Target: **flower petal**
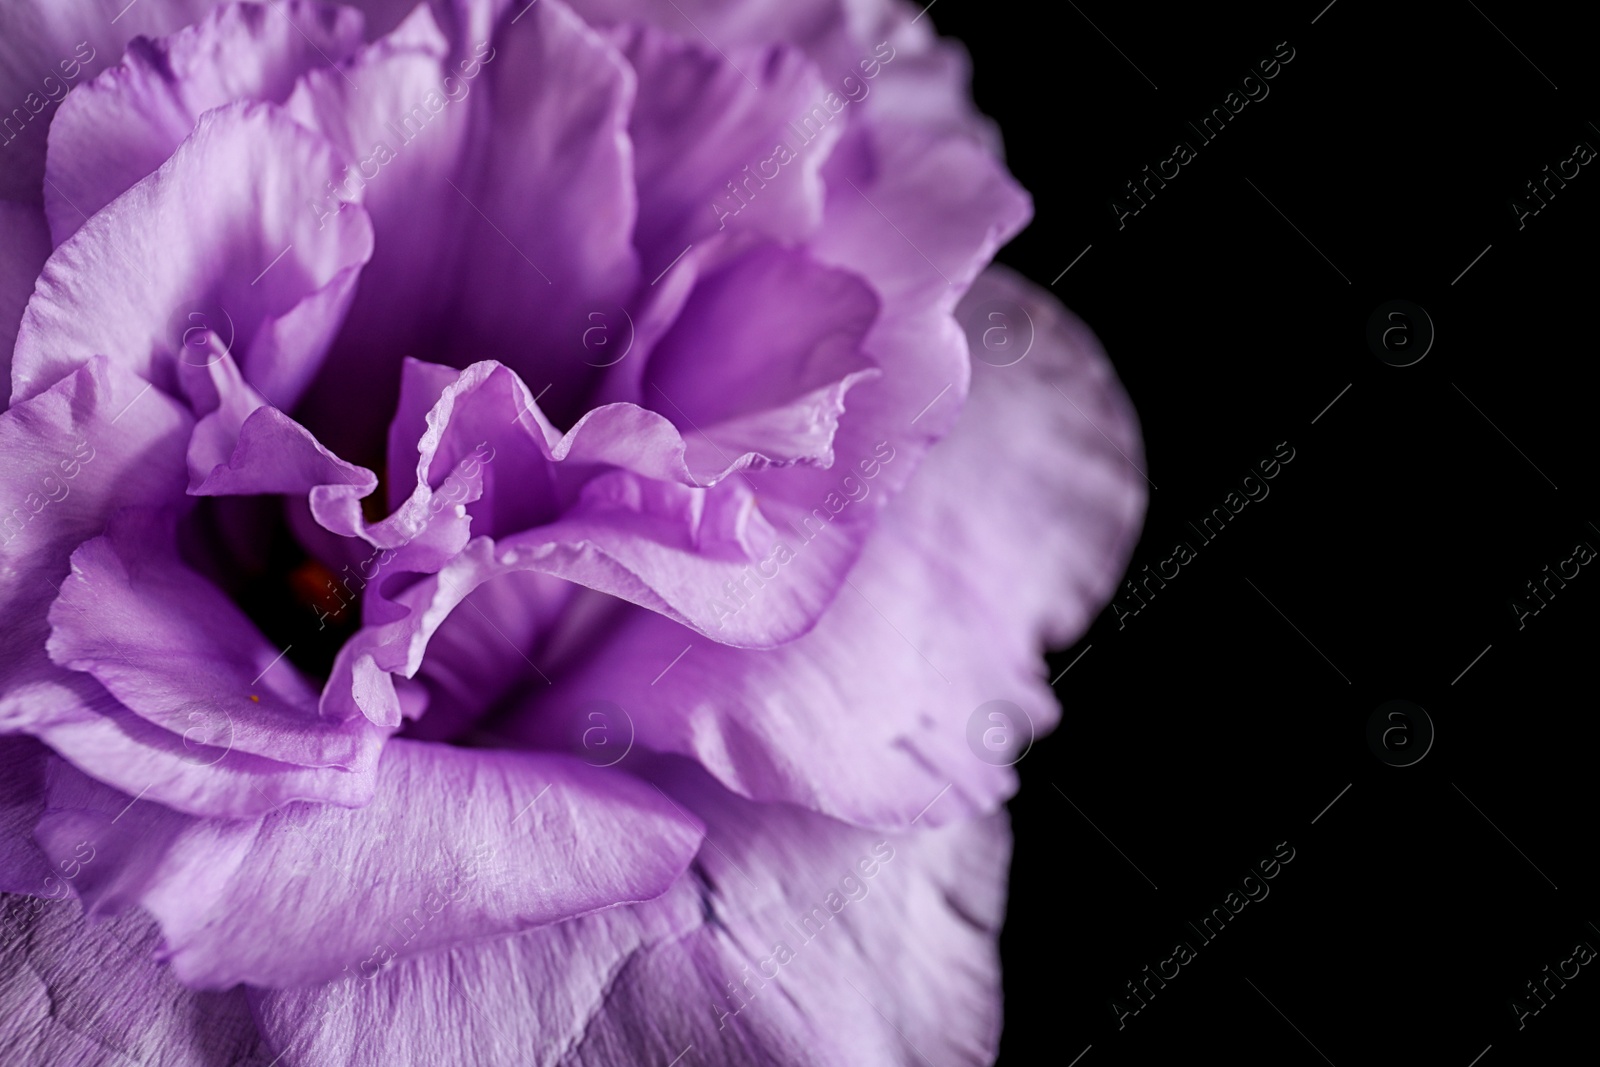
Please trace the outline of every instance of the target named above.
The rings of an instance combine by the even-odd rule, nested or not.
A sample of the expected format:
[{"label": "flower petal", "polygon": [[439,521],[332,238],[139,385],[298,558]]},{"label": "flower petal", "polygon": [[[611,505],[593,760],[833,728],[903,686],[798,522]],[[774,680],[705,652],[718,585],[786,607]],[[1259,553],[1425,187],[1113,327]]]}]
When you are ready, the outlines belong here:
[{"label": "flower petal", "polygon": [[[597,769],[565,756],[472,750],[398,739],[386,746],[374,803],[353,812],[299,804],[247,823],[192,819],[149,804],[128,806],[128,798],[62,767],[36,835],[53,859],[69,854],[73,841],[125,839],[131,844],[84,871],[75,884],[91,911],[117,911],[136,902],[158,920],[165,936],[162,955],[185,984],[218,990],[242,981],[272,987],[324,982],[346,973],[369,973],[391,961],[461,941],[522,930],[661,894],[688,865],[702,839],[701,825],[649,786],[617,771]],[[111,819],[126,807],[127,815],[111,830]]]},{"label": "flower petal", "polygon": [[[676,0],[669,6],[649,0],[586,0],[584,12],[594,25],[645,23],[694,41],[710,40],[731,57],[749,47],[781,42],[803,49],[822,74],[826,90],[834,91],[852,113],[861,108],[874,120],[907,118],[929,128],[959,132],[984,144],[998,156],[999,139],[991,123],[977,112],[971,99],[966,51],[955,41],[939,37],[933,25],[939,13],[924,17],[931,4],[907,4],[892,0],[790,0],[782,4],[754,4],[732,0]],[[814,105],[826,105],[820,92],[788,118],[797,119]],[[735,61],[749,75],[758,73],[742,58]]]},{"label": "flower petal", "polygon": [[356,10],[300,0],[281,0],[272,7],[254,4],[228,4],[214,9],[204,20],[164,39],[135,38],[121,62],[67,96],[52,124],[46,170],[45,202],[54,244],[59,245],[90,217],[165,162],[194,129],[202,113],[241,100],[283,103],[304,71],[348,59],[361,44],[362,18]]},{"label": "flower petal", "polygon": [[[850,386],[878,374],[861,345],[880,308],[872,290],[855,276],[819,265],[803,254],[763,245],[700,280],[673,326],[650,352],[642,386],[642,402],[672,421],[688,441],[687,461],[699,484],[710,484],[736,469],[807,462],[827,468],[833,461],[832,443]],[[785,496],[781,481],[772,485],[775,496]]]},{"label": "flower petal", "polygon": [[33,204],[42,203],[48,129],[59,104],[70,89],[89,80],[121,55],[125,44],[136,35],[162,36],[201,18],[214,0],[170,0],[133,4],[118,14],[109,13],[98,0],[59,0],[53,3],[7,4],[0,8],[0,98],[11,111],[5,117],[12,121],[0,133],[0,198]]},{"label": "flower petal", "polygon": [[300,766],[373,774],[384,735],[359,716],[345,724],[324,721],[318,715],[318,693],[220,590],[178,561],[172,519],[144,508],[121,512],[104,536],[85,542],[72,556],[72,571],[50,613],[52,632],[47,651],[57,665],[91,675],[128,709],[186,740]]},{"label": "flower petal", "polygon": [[244,380],[232,358],[223,351],[204,369],[185,365],[179,370],[196,411],[210,409],[197,423],[188,451],[191,496],[278,494],[304,495],[323,485],[353,486],[358,496],[367,496],[378,486],[376,476],[333,455],[303,427],[281,411],[268,405],[262,396]]},{"label": "flower petal", "polygon": [[[189,991],[166,968],[151,957],[160,931],[145,916],[131,913],[111,922],[87,924],[76,902],[7,898],[8,933],[0,940],[0,1047],[6,1050],[7,1063],[28,1065],[137,1063],[149,1067],[191,1067],[198,1064],[227,1064],[233,1067],[270,1067],[271,1058],[253,1020],[244,989],[218,993]],[[94,844],[85,841],[87,857],[94,863]]]},{"label": "flower petal", "polygon": [[[483,91],[493,101],[471,167],[456,194],[467,201],[466,254],[455,282],[452,362],[460,365],[492,355],[530,379],[552,370],[567,394],[592,376],[581,341],[591,311],[622,304],[639,279],[639,262],[630,240],[637,211],[627,120],[635,95],[634,74],[616,50],[559,0],[544,0],[498,32],[482,75],[489,84]],[[552,354],[572,353],[570,369]]]},{"label": "flower petal", "polygon": [[16,687],[0,703],[0,716],[23,721],[21,728],[38,737],[73,766],[131,796],[165,805],[174,811],[227,819],[254,819],[284,803],[308,798],[343,807],[358,807],[371,801],[375,778],[368,767],[350,773],[286,764],[226,747],[228,722],[203,714],[183,735],[175,734],[126,709],[88,675],[59,671],[61,676]]},{"label": "flower petal", "polygon": [[564,436],[543,417],[525,385],[508,369],[493,363],[474,364],[451,381],[416,362],[408,364],[403,421],[413,425],[425,399],[437,396],[424,421],[411,497],[379,523],[367,524],[355,499],[360,486],[322,485],[312,495],[312,511],[328,530],[381,548],[374,571],[423,576],[390,595],[381,581],[364,590],[363,629],[342,647],[324,695],[324,714],[342,720],[359,711],[386,728],[400,725],[402,700],[391,674],[414,678],[434,630],[477,588],[500,575],[534,571],[649,607],[733,643],[763,646],[787,641],[813,625],[835,592],[872,517],[859,508],[837,520],[847,501],[836,493],[819,498],[813,515],[777,496],[767,507],[799,529],[829,525],[851,534],[829,539],[794,569],[792,585],[728,625],[736,613],[719,604],[720,590],[770,551],[780,537],[741,479],[710,489],[696,486],[684,462],[685,444],[665,418],[629,404],[614,404],[592,412]]},{"label": "flower petal", "polygon": [[[345,69],[316,69],[304,78],[286,106],[298,123],[321,132],[333,145],[342,164],[332,184],[316,189],[301,206],[320,227],[332,224],[358,202],[372,219],[376,248],[364,269],[346,321],[320,377],[309,392],[303,415],[334,451],[375,465],[382,456],[366,454],[394,407],[396,353],[428,355],[435,338],[450,336],[452,285],[471,208],[450,185],[462,183],[475,125],[481,124],[487,99],[485,69],[477,59],[451,65],[450,44],[428,4],[421,4],[389,35],[361,52]],[[359,390],[363,403],[350,403]]]},{"label": "flower petal", "polygon": [[[818,72],[799,50],[779,46],[739,49],[726,57],[707,45],[634,24],[613,36],[639,78],[640,92],[629,122],[640,201],[634,241],[646,263],[667,263],[687,246],[729,226],[788,243],[800,242],[821,221],[823,194],[819,172],[841,127],[824,123],[816,136],[800,139],[785,124],[808,115],[807,108],[822,101],[826,89]],[[773,159],[778,142],[797,142],[801,151],[784,153],[781,164]]]},{"label": "flower petal", "polygon": [[69,570],[69,558],[78,545],[100,533],[111,516],[122,507],[182,500],[182,451],[193,422],[180,405],[100,356],[44,392],[0,414],[0,454],[9,458],[0,471],[0,498],[12,504],[0,521],[0,610],[8,622],[0,641],[0,731],[25,728],[10,716],[9,692],[28,681],[63,675],[44,654],[49,630],[47,612]]},{"label": "flower petal", "polygon": [[656,901],[412,960],[367,980],[356,976],[322,988],[251,992],[262,1030],[287,1067],[430,1062],[572,1066],[672,1062],[675,1057],[739,1067],[773,1064],[977,1065],[992,1062],[1000,1026],[998,958],[993,941],[1002,916],[1009,839],[1004,816],[885,840],[794,808],[753,805],[681,776],[666,787],[707,823],[709,838],[693,867]]},{"label": "flower petal", "polygon": [[[550,689],[533,693],[505,729],[528,742],[572,745],[573,710],[604,699],[629,710],[640,746],[694,757],[730,789],[758,800],[800,804],[850,822],[888,828],[920,821],[932,825],[991,809],[1015,789],[1014,772],[971,747],[969,725],[988,701],[1006,700],[1022,708],[1039,734],[1052,727],[1060,711],[1043,675],[1042,646],[1068,644],[1082,633],[1113,593],[1138,533],[1145,500],[1136,418],[1093,334],[1041,290],[996,267],[982,277],[962,307],[977,337],[990,323],[984,313],[998,305],[1033,332],[1032,350],[1015,366],[977,365],[970,400],[951,436],[934,448],[911,485],[890,504],[841,597],[808,635],[780,648],[760,652],[713,644],[659,616],[636,610],[589,662]],[[792,578],[781,560],[745,579],[728,605],[742,612],[779,592]],[[814,550],[811,542],[795,540],[798,556]],[[859,486],[872,493],[875,482],[863,475]]]},{"label": "flower petal", "polygon": [[987,151],[964,136],[924,130],[907,123],[883,123],[861,128],[858,138],[866,152],[837,153],[823,173],[830,186],[826,222],[812,244],[820,258],[868,276],[890,307],[936,306],[951,309],[999,248],[1026,224],[1032,214],[1031,199]]},{"label": "flower petal", "polygon": [[320,231],[304,204],[334,170],[327,144],[268,104],[237,104],[209,112],[170,160],[96,215],[52,254],[23,318],[13,364],[13,401],[36,395],[98,353],[175,393],[177,368],[195,315],[201,315],[238,359],[247,379],[280,405],[293,399],[271,393],[268,381],[301,379],[318,363],[343,310],[335,306],[319,328],[276,333],[272,325],[329,286],[348,285],[350,271],[371,255],[372,234],[364,213],[351,210]]}]

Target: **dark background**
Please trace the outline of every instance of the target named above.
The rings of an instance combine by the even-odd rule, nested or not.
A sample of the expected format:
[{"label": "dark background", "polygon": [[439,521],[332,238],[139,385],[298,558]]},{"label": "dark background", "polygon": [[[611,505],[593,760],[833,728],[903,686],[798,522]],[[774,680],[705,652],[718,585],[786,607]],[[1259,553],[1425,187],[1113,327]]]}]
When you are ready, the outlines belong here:
[{"label": "dark background", "polygon": [[[1591,457],[1593,252],[1600,166],[1587,165],[1520,227],[1510,203],[1583,140],[1600,149],[1592,37],[1578,8],[1481,1],[1403,7],[1370,0],[1239,6],[939,2],[927,17],[973,52],[977,103],[1001,124],[1011,169],[1036,198],[1036,222],[999,257],[1055,293],[1099,334],[1142,418],[1152,491],[1134,574],[1188,541],[1198,554],[1133,617],[1105,612],[1079,644],[1049,658],[1065,718],[1018,766],[1012,897],[1002,944],[1007,1012],[1001,1064],[1141,1064],[1211,1058],[1280,1064],[1426,1063],[1486,1067],[1592,1059],[1600,966],[1586,966],[1520,1028],[1510,1004],[1584,940],[1600,949],[1594,855],[1595,625],[1600,566],[1589,564],[1520,625],[1511,603],[1585,541],[1600,549],[1600,499]],[[1366,338],[1369,315],[1391,299],[1422,306],[1437,334],[1424,360],[1401,368],[1380,360]],[[1374,709],[1393,698],[1421,705],[1436,733],[1424,759],[1402,768],[1381,762],[1365,736]],[[1208,545],[1190,529],[1285,440],[1296,458]],[[1295,55],[1210,145],[1187,129],[1287,40]],[[1211,944],[1189,931],[1283,841],[1295,857]],[[1184,138],[1198,156],[1120,227],[1109,202]],[[1196,957],[1120,1026],[1111,1005],[1185,939]]]}]

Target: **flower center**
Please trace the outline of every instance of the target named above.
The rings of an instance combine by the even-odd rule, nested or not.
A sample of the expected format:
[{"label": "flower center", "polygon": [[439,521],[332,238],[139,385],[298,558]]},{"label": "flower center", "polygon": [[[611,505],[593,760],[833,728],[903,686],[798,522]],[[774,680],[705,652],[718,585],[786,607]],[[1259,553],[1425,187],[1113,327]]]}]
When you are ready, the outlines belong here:
[{"label": "flower center", "polygon": [[340,647],[359,628],[359,585],[310,555],[295,537],[283,517],[283,502],[275,498],[204,498],[186,522],[181,541],[187,561],[215,582],[275,646],[288,649],[284,657],[318,684],[328,677]]}]

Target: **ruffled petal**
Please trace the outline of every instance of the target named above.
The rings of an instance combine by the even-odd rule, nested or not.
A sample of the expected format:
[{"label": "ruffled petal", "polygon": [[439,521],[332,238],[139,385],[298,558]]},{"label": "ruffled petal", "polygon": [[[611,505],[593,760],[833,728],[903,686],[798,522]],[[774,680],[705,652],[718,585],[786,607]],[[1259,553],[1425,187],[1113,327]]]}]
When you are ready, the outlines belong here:
[{"label": "ruffled petal", "polygon": [[[740,478],[709,489],[697,485],[686,464],[686,444],[668,420],[627,403],[598,408],[563,436],[544,417],[524,384],[505,367],[484,362],[459,373],[452,381],[416,362],[408,364],[402,418],[413,426],[423,403],[432,397],[418,449],[411,494],[391,516],[375,524],[363,519],[358,500],[362,487],[329,485],[312,492],[312,511],[327,530],[380,548],[372,573],[422,575],[390,595],[381,579],[364,590],[364,628],[341,649],[324,696],[324,713],[341,720],[359,711],[386,728],[400,724],[402,699],[392,675],[414,678],[433,632],[477,587],[502,575],[528,571],[566,580],[647,607],[733,644],[765,646],[792,639],[813,625],[836,591],[873,517],[859,506],[841,517],[850,501],[837,491],[819,494],[811,511],[776,494],[764,507],[795,532],[779,532]],[[727,609],[720,591],[795,535],[825,527],[836,530],[791,570],[791,581],[749,612]]]},{"label": "ruffled petal", "polygon": [[[181,809],[239,817],[259,814],[289,799],[314,795],[351,806],[369,800],[373,777],[342,773],[330,784],[328,770],[302,768],[228,749],[226,719],[209,713],[185,721],[178,733],[162,728],[126,709],[89,675],[57,667],[46,654],[52,628],[47,614],[70,575],[69,557],[82,543],[98,536],[121,508],[184,503],[184,449],[194,423],[183,406],[103,357],[97,357],[42,394],[0,415],[0,453],[13,459],[0,473],[5,497],[20,503],[0,519],[5,557],[0,569],[0,609],[9,621],[0,648],[0,733],[28,733],[101,780]],[[85,632],[104,638],[105,629],[86,608]]]},{"label": "ruffled petal", "polygon": [[347,60],[361,44],[362,18],[356,10],[300,0],[283,0],[272,7],[255,4],[228,4],[212,11],[204,20],[165,39],[135,38],[121,62],[69,95],[52,123],[46,169],[45,202],[54,244],[59,245],[90,217],[165,162],[194,129],[204,111],[238,101],[284,102],[303,72]]},{"label": "ruffled petal", "polygon": [[690,870],[660,900],[412,960],[366,980],[359,975],[322,988],[251,992],[261,1027],[285,1067],[423,1062],[537,1065],[543,1067],[684,1062],[755,1065],[977,1065],[992,1062],[1000,1028],[998,960],[994,942],[1003,910],[1009,839],[1004,816],[886,839],[795,809],[744,803],[709,785],[679,779],[666,787],[707,825],[708,841]]},{"label": "ruffled petal", "polygon": [[240,982],[276,987],[325,982],[343,975],[376,973],[391,962],[454,944],[557,922],[614,905],[651,899],[666,890],[689,864],[702,840],[701,824],[646,783],[563,756],[471,750],[398,739],[386,746],[375,802],[354,812],[298,804],[249,823],[191,819],[151,804],[128,806],[128,798],[61,767],[36,835],[51,859],[64,857],[78,840],[107,841],[105,861],[86,868],[74,885],[91,912],[117,911],[136,902],[156,918],[165,936],[161,955],[182,982],[197,988],[223,989]]},{"label": "ruffled petal", "polygon": [[[339,454],[375,464],[378,458],[356,451],[376,439],[380,425],[372,411],[391,412],[400,384],[393,370],[396,351],[459,367],[490,357],[554,390],[546,405],[575,420],[598,372],[583,343],[595,313],[619,314],[640,276],[631,237],[636,211],[627,117],[635,95],[632,71],[616,50],[558,0],[547,0],[500,24],[489,37],[446,35],[434,17],[452,21],[448,4],[419,10],[389,38],[364,54],[350,75],[360,91],[324,72],[313,72],[289,105],[299,119],[327,132],[351,166],[340,185],[318,202],[323,218],[338,214],[344,189],[361,189],[375,220],[379,249],[325,374],[313,390],[304,416]],[[372,402],[352,411],[347,396],[358,386]],[[476,25],[487,6],[475,3],[464,21]]]},{"label": "ruffled petal", "polygon": [[[845,512],[850,522],[834,524],[858,550],[876,514],[915,475],[928,448],[950,431],[964,402],[970,375],[967,341],[953,315],[954,304],[998,248],[1028,221],[1032,203],[1001,166],[972,142],[958,136],[926,134],[909,128],[871,129],[849,135],[859,150],[835,155],[828,168],[829,196],[823,225],[808,247],[816,258],[869,279],[882,307],[863,344],[883,373],[852,388],[832,448],[851,475],[885,455],[896,457],[878,472],[872,494]],[[843,491],[856,492],[834,470],[800,467],[785,473],[784,497],[803,501],[810,515],[824,520],[819,503],[837,513]],[[817,524],[803,523],[808,542]]]},{"label": "ruffled petal", "polygon": [[167,390],[176,391],[177,367],[196,324],[209,327],[236,356],[248,380],[281,407],[294,398],[276,394],[269,383],[301,381],[320,360],[343,309],[329,306],[318,328],[275,329],[276,323],[329,287],[345,288],[372,251],[372,230],[361,210],[344,212],[322,230],[305,204],[334,171],[333,158],[325,142],[267,104],[236,104],[209,112],[171,159],[100,212],[52,254],[23,318],[13,365],[13,401],[34,396],[96,354],[103,354]]},{"label": "ruffled petal", "polygon": [[[1051,728],[1060,713],[1043,675],[1043,646],[1068,644],[1082,633],[1112,594],[1137,537],[1145,501],[1137,418],[1092,333],[1038,288],[997,267],[982,277],[961,308],[978,344],[996,308],[1006,313],[1026,356],[1013,366],[977,365],[970,399],[952,436],[936,446],[910,486],[890,505],[840,598],[809,635],[769,651],[742,650],[710,643],[662,617],[635,610],[593,658],[550,690],[533,694],[505,728],[527,742],[571,746],[576,710],[605,699],[629,711],[640,746],[694,757],[729,788],[758,800],[800,804],[853,823],[883,827],[942,823],[990,810],[1016,789],[1010,764],[1025,755],[1027,741]],[[788,581],[788,567],[775,560],[745,578],[727,600],[728,609],[742,611]],[[1007,720],[1008,746],[997,759],[982,741],[993,724],[983,706],[1000,699],[1017,706],[1029,720]],[[857,487],[871,494],[875,482],[862,470]]]}]

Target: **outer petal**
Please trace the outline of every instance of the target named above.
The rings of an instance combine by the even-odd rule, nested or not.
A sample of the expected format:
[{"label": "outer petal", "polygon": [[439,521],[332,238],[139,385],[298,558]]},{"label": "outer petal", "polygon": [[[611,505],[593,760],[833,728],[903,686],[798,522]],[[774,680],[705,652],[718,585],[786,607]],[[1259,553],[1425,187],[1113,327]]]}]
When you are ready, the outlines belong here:
[{"label": "outer petal", "polygon": [[573,1067],[682,1061],[729,1065],[966,1065],[991,1063],[999,1031],[999,974],[993,939],[1001,918],[1009,839],[1003,817],[886,840],[798,810],[741,803],[712,787],[679,781],[668,788],[707,822],[709,838],[694,867],[657,901],[408,962],[367,982],[355,977],[324,988],[251,993],[261,1026],[286,1067],[437,1062]]},{"label": "outer petal", "polygon": [[[1016,366],[977,366],[971,398],[953,434],[935,448],[909,488],[889,506],[843,594],[810,634],[770,651],[740,650],[710,643],[660,617],[637,611],[585,667],[530,700],[507,728],[539,743],[572,743],[573,710],[593,700],[610,700],[629,711],[641,745],[694,757],[731,789],[759,800],[795,802],[856,823],[886,827],[940,823],[991,808],[1015,789],[1014,773],[983,760],[969,747],[969,721],[988,700],[1008,700],[1022,707],[1042,734],[1059,712],[1042,674],[1041,645],[1067,643],[1083,632],[1113,592],[1136,540],[1145,501],[1136,418],[1091,332],[1041,290],[995,268],[974,287],[962,311],[982,334],[987,309],[998,305],[1035,332],[1031,351]],[[757,604],[790,581],[787,567],[747,581],[744,595]]]},{"label": "outer petal", "polygon": [[659,895],[683,872],[702,840],[701,826],[648,786],[618,771],[597,769],[565,756],[470,750],[397,739],[386,748],[375,802],[355,812],[297,805],[248,823],[188,819],[152,805],[134,805],[113,830],[111,822],[129,799],[63,768],[36,836],[54,860],[82,839],[126,841],[80,875],[75,888],[92,910],[113,910],[138,902],[158,920],[165,935],[163,953],[182,982],[200,988],[225,988],[241,981],[273,987],[325,982],[341,974],[374,973],[390,961],[462,941],[516,931]]},{"label": "outer petal", "polygon": [[162,40],[134,39],[123,61],[69,95],[51,126],[46,171],[45,201],[54,243],[59,245],[86,220],[165,162],[193,130],[204,111],[241,100],[282,103],[304,71],[348,58],[361,43],[362,20],[358,11],[300,0],[281,0],[273,6],[234,3],[216,9],[200,23]]},{"label": "outer petal", "polygon": [[891,308],[934,306],[950,309],[1005,242],[1026,224],[1032,214],[1031,201],[1000,164],[976,144],[960,136],[928,131],[906,122],[868,126],[857,140],[862,152],[837,153],[823,174],[830,184],[826,223],[812,244],[819,257],[867,276]]},{"label": "outer petal", "polygon": [[197,130],[169,161],[88,222],[51,256],[23,319],[13,365],[13,400],[34,396],[96,354],[104,354],[151,381],[176,391],[176,371],[193,313],[227,321],[225,342],[235,353],[248,378],[279,404],[290,400],[272,394],[268,382],[296,380],[318,362],[343,309],[323,307],[320,328],[273,329],[326,288],[345,286],[372,249],[371,229],[362,211],[348,211],[321,230],[304,204],[334,171],[327,144],[267,104],[231,105],[204,115]]},{"label": "outer petal", "polygon": [[132,796],[192,814],[237,819],[256,818],[282,804],[309,797],[335,805],[356,808],[371,801],[375,778],[368,767],[335,775],[322,768],[308,768],[251,755],[227,747],[228,720],[202,710],[182,736],[155,725],[123,707],[89,676],[61,671],[61,678],[31,683],[6,695],[0,713],[38,737],[73,765]]},{"label": "outer petal", "polygon": [[[141,1064],[145,1067],[211,1067],[271,1067],[272,1056],[257,1032],[243,989],[213,994],[183,988],[168,968],[150,958],[158,940],[158,930],[146,917],[132,913],[113,922],[89,925],[77,903],[5,897],[6,933],[0,936],[0,1046],[9,1065]],[[77,854],[94,857],[93,842],[82,842],[88,850]]]}]

